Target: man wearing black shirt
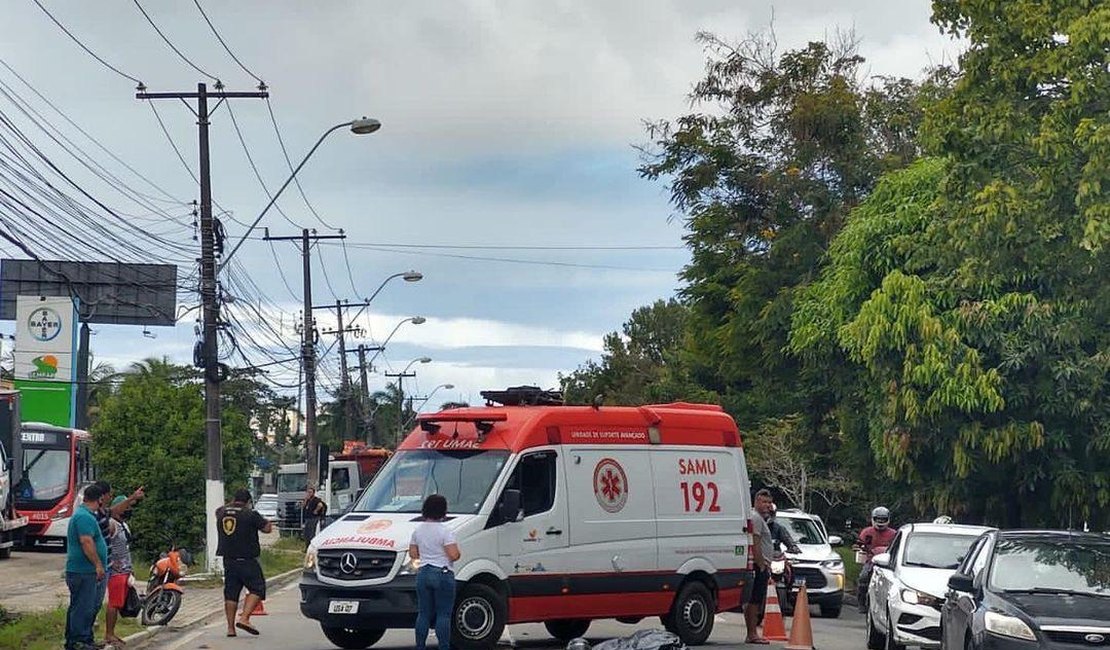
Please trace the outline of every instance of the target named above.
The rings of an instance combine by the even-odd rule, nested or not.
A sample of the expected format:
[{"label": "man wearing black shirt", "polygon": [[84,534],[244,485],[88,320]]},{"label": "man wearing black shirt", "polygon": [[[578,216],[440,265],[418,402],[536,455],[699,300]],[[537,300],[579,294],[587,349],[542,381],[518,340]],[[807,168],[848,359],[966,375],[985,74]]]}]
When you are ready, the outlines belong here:
[{"label": "man wearing black shirt", "polygon": [[302,507],[302,512],[303,530],[302,535],[306,543],[310,542],[316,533],[319,522],[326,512],[327,507],[324,501],[317,496],[314,488],[310,486],[306,491],[306,498]]},{"label": "man wearing black shirt", "polygon": [[[233,502],[216,510],[219,531],[217,555],[224,557],[224,585],[225,612],[228,624],[227,637],[236,636],[236,627],[254,635],[260,634],[250,623],[251,614],[266,595],[266,584],[258,558],[260,551],[258,532],[270,533],[273,525],[250,506],[251,498],[249,491],[241,489],[235,493]],[[239,620],[234,620],[239,598],[244,587],[248,591]]]}]

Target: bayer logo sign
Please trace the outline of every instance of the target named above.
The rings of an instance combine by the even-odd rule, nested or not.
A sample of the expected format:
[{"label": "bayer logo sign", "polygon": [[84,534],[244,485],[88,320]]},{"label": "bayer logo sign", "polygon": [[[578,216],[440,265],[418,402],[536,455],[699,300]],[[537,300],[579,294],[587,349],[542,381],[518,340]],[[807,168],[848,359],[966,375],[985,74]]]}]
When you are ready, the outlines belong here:
[{"label": "bayer logo sign", "polygon": [[62,326],[62,320],[58,312],[51,308],[47,307],[38,307],[33,310],[30,315],[27,322],[29,334],[36,340],[42,342],[46,342],[54,340],[61,332]]}]

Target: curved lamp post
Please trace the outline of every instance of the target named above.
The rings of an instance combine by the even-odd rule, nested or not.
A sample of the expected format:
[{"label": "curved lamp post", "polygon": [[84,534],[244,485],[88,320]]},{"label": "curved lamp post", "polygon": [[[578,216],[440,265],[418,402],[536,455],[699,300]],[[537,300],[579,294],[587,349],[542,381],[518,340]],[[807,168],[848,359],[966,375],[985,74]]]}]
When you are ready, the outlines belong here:
[{"label": "curved lamp post", "polygon": [[232,249],[223,259],[218,268],[217,272],[225,268],[232,258],[258,224],[276,202],[278,198],[294,179],[301,169],[330,134],[342,128],[349,127],[351,132],[357,135],[371,134],[382,128],[379,120],[365,117],[338,124],[325,131],[292,172],[283,184],[271,198],[269,202]]}]

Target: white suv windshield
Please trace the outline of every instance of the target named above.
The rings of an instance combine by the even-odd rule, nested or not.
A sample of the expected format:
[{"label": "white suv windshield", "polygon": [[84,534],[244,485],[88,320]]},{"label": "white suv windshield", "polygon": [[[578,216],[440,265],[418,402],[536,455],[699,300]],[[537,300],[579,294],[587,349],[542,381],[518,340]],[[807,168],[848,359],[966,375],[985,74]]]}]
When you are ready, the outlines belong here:
[{"label": "white suv windshield", "polygon": [[359,512],[420,512],[424,499],[431,494],[441,494],[447,499],[449,512],[461,514],[473,514],[478,511],[508,459],[508,451],[446,451],[424,449],[398,452],[378,474],[353,510]]},{"label": "white suv windshield", "polygon": [[813,520],[806,518],[785,517],[780,515],[777,520],[786,526],[797,544],[818,545],[826,543],[826,539],[817,525]]}]

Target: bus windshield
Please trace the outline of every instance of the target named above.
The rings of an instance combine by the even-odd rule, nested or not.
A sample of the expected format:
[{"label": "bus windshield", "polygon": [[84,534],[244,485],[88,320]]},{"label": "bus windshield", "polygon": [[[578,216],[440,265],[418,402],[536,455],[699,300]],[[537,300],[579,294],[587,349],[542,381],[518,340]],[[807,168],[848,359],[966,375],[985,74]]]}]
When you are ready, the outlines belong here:
[{"label": "bus windshield", "polygon": [[400,452],[378,473],[362,498],[354,508],[355,512],[388,512],[419,513],[425,498],[432,494],[441,494],[447,499],[449,512],[461,514],[474,514],[480,509],[494,483],[507,462],[508,451],[450,451],[422,449]]},{"label": "bus windshield", "polygon": [[25,448],[23,452],[22,477],[15,490],[16,502],[31,502],[56,501],[66,495],[70,490],[71,468],[71,451],[63,449],[43,449]]}]

